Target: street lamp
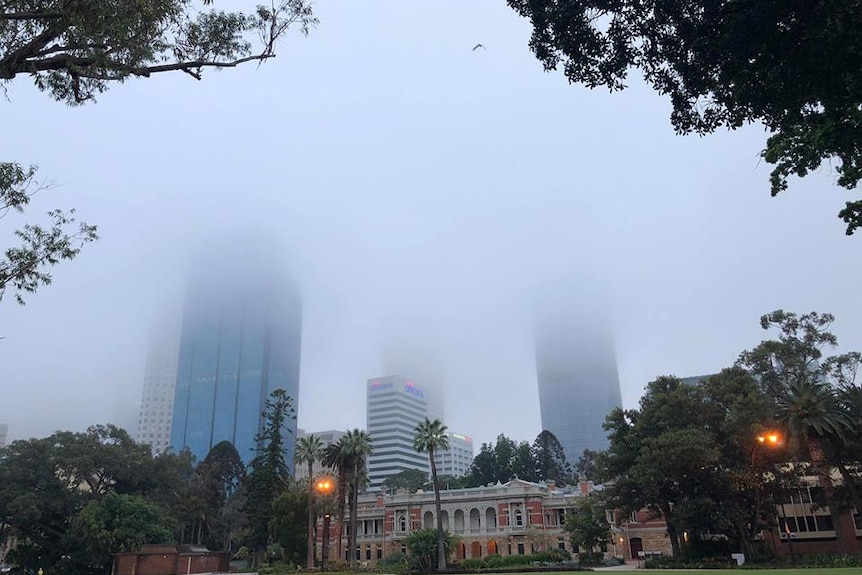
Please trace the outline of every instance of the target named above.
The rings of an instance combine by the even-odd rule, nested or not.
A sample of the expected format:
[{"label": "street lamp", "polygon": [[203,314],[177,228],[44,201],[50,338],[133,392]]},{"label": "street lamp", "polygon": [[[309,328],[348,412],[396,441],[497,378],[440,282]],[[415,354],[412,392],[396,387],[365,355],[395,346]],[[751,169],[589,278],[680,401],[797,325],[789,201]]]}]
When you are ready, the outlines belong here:
[{"label": "street lamp", "polygon": [[757,440],[759,444],[763,444],[769,447],[779,447],[782,443],[782,439],[781,434],[775,431],[770,431],[763,434],[757,436]]},{"label": "street lamp", "polygon": [[[780,432],[774,430],[770,430],[756,436],[757,443],[753,446],[751,457],[751,462],[755,472],[759,474],[760,469],[757,464],[756,457],[758,447],[763,446],[769,449],[775,449],[783,446],[783,438]],[[759,514],[761,494],[761,486],[759,480],[756,488],[755,511],[755,521],[759,519]],[[793,557],[793,548],[789,533],[788,538],[789,552]],[[783,503],[780,508],[782,518],[784,517],[783,508]],[[785,518],[785,527],[789,527]]]},{"label": "street lamp", "polygon": [[332,492],[335,486],[333,479],[329,477],[320,477],[315,484],[316,491],[322,495],[324,503],[323,526],[323,530],[321,556],[321,570],[325,571],[328,565],[329,551],[330,522],[331,516],[329,512],[328,497]]}]

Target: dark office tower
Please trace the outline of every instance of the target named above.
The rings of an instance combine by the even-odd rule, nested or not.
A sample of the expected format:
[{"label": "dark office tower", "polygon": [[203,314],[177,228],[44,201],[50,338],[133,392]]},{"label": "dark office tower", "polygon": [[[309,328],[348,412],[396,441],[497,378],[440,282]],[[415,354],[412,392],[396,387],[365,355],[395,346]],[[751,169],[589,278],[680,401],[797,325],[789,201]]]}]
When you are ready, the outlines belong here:
[{"label": "dark office tower", "polygon": [[606,318],[594,308],[590,310],[591,302],[580,298],[584,291],[569,294],[577,301],[568,303],[562,298],[545,302],[536,318],[535,347],[542,427],[552,432],[563,446],[567,460],[574,466],[586,449],[605,450],[609,444],[603,425],[606,416],[616,407],[621,407],[621,395],[612,336]]},{"label": "dark office tower", "polygon": [[[211,246],[207,256],[200,258],[187,293],[180,344],[170,443],[176,452],[186,446],[198,460],[202,460],[213,446],[224,440],[231,441],[247,464],[254,456],[257,448],[255,437],[262,429],[264,404],[272,391],[283,388],[291,398],[296,410],[298,398],[302,318],[302,304],[298,290],[291,280],[279,272],[277,258],[262,256],[255,247]],[[285,431],[285,460],[292,471],[295,445],[296,419],[289,419]]]}]

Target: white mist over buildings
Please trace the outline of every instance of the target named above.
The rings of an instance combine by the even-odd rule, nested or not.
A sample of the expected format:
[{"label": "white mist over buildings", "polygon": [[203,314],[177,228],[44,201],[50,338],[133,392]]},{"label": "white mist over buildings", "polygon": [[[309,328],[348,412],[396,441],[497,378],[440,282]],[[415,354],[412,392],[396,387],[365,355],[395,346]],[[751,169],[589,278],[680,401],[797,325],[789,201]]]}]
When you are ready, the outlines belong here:
[{"label": "white mist over buildings", "polygon": [[180,316],[167,315],[152,329],[150,346],[147,355],[136,438],[138,442],[149,446],[154,454],[162,453],[169,449],[180,340]]}]

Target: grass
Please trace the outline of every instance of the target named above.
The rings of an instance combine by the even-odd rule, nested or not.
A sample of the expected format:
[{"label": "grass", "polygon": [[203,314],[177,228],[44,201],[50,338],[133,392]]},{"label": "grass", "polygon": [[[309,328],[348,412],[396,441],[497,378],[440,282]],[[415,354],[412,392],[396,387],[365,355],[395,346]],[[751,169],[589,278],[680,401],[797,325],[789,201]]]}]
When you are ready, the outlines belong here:
[{"label": "grass", "polygon": [[[614,570],[608,571],[608,575],[642,575],[646,572],[655,574],[665,572],[677,575],[702,575],[711,574],[718,575],[730,573],[761,575],[861,575],[858,566],[848,568],[825,568],[765,569],[682,569],[678,570],[664,569]],[[585,571],[562,571],[544,575],[585,575]],[[510,574],[498,573],[493,575],[525,575],[524,572]],[[340,575],[356,575],[356,573],[350,574],[345,573]],[[334,572],[326,575],[336,575]],[[600,570],[594,573],[601,573]]]},{"label": "grass", "polygon": [[[720,569],[716,570],[708,569],[682,569],[678,570],[666,569],[612,570],[608,571],[608,575],[642,575],[646,572],[655,574],[665,572],[677,575],[704,575],[711,574],[718,575],[730,573],[761,575],[860,575],[859,567],[841,568],[823,568],[819,568],[771,569]],[[373,572],[326,572],[326,575],[383,575]],[[544,575],[585,575],[585,571],[562,571]],[[281,572],[277,571],[274,573],[296,573],[295,570]],[[517,573],[512,572],[510,575],[525,575],[523,572]],[[493,575],[509,575],[503,572]],[[600,570],[594,573],[601,573]]]},{"label": "grass", "polygon": [[[860,570],[857,566],[848,568],[802,568],[788,569],[784,568],[776,569],[682,569],[678,570],[666,569],[656,569],[650,570],[646,569],[632,570],[609,570],[607,575],[642,575],[646,572],[653,573],[667,572],[676,575],[684,574],[693,575],[701,575],[710,574],[719,575],[729,573],[761,575],[860,575]],[[584,572],[559,572],[552,575],[584,575]]]}]

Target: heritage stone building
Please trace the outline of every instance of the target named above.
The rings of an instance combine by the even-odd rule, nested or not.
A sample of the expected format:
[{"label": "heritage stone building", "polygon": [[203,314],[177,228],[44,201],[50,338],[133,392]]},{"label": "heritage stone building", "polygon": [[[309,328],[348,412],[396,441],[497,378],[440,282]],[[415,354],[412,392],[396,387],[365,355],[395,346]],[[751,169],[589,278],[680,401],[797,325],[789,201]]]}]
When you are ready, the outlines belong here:
[{"label": "heritage stone building", "polygon": [[[453,554],[454,559],[475,558],[493,554],[507,555],[527,554],[559,547],[572,553],[569,537],[564,529],[566,513],[573,508],[577,499],[598,488],[585,480],[577,486],[562,488],[552,483],[534,483],[516,479],[507,483],[475,488],[441,491],[443,527],[457,536],[459,543]],[[410,493],[400,491],[393,494],[368,494],[360,496],[358,508],[358,528],[356,557],[362,564],[370,564],[397,550],[406,552],[405,540],[413,531],[436,526],[433,491]],[[669,543],[656,534],[664,532],[664,524],[655,525],[644,516],[633,518],[644,522],[627,521],[620,527],[616,527],[614,540],[606,552],[626,559],[635,558],[640,550],[670,553]],[[330,557],[348,560],[347,531],[349,520],[342,525],[333,520],[330,533]],[[322,541],[322,529],[318,524],[318,557]],[[641,526],[641,530],[628,534],[632,526]]]}]

